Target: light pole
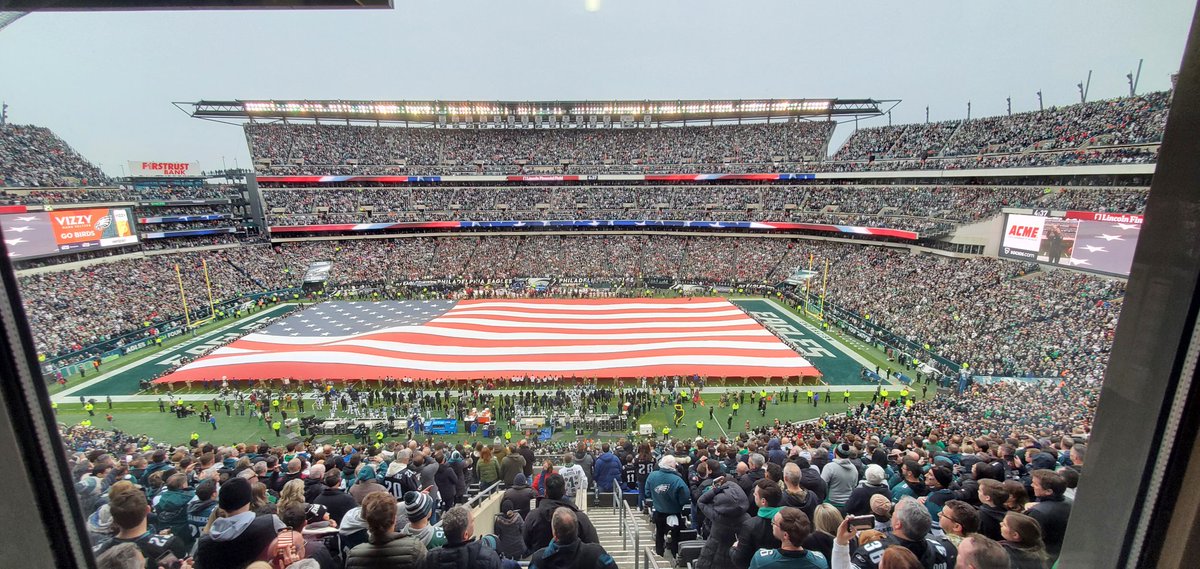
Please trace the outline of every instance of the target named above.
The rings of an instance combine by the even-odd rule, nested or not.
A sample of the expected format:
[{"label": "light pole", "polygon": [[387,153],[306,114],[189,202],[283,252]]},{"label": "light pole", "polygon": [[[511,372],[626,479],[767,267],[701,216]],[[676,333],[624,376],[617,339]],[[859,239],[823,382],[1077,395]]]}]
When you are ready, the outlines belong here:
[{"label": "light pole", "polygon": [[1011,100],[1011,96],[1006,97],[1007,105],[1007,112],[1008,116],[1011,116],[1012,114]]},{"label": "light pole", "polygon": [[1043,94],[1041,90],[1039,89],[1036,94],[1038,99],[1039,107],[1039,112],[1044,112],[1043,101]]},{"label": "light pole", "polygon": [[926,106],[925,111],[925,123],[928,124],[930,119],[929,118],[930,115],[929,106]]},{"label": "light pole", "polygon": [[971,101],[967,101],[967,120],[969,121],[971,117]]}]

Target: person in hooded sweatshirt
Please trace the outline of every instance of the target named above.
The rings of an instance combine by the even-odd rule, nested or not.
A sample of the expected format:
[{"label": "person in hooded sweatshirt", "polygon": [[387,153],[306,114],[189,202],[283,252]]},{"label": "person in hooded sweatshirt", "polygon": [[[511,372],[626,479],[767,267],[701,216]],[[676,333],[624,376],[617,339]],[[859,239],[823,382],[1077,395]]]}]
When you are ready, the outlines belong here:
[{"label": "person in hooded sweatshirt", "polygon": [[858,485],[859,471],[850,460],[851,452],[849,445],[842,443],[835,448],[835,460],[825,465],[821,473],[821,477],[828,485],[827,501],[839,509],[843,510],[853,490]]},{"label": "person in hooded sweatshirt", "polygon": [[584,543],[579,539],[577,513],[569,508],[562,507],[555,510],[552,515],[552,532],[553,540],[547,546],[536,551],[530,560],[529,569],[616,569],[616,563],[600,544],[592,543]]},{"label": "person in hooded sweatshirt", "polygon": [[314,464],[309,469],[308,477],[304,479],[304,497],[306,503],[313,503],[317,496],[321,494],[324,489],[324,476],[326,471],[324,464]]},{"label": "person in hooded sweatshirt", "polygon": [[730,548],[736,540],[737,533],[748,518],[746,511],[748,499],[738,483],[730,477],[720,476],[713,481],[710,490],[701,495],[697,501],[697,507],[702,511],[705,518],[711,523],[709,535],[696,562],[696,569],[719,569],[732,566],[733,562],[730,558]]},{"label": "person in hooded sweatshirt", "polygon": [[428,494],[421,492],[410,492],[404,496],[404,512],[408,522],[398,532],[403,536],[413,536],[430,550],[444,546],[447,540],[441,526],[432,526],[430,522],[434,506],[433,500]]},{"label": "person in hooded sweatshirt", "polygon": [[808,490],[801,485],[802,475],[800,467],[789,461],[783,469],[784,492],[782,506],[787,507],[793,507],[799,509],[807,515],[810,521],[812,520],[818,503],[815,493]]},{"label": "person in hooded sweatshirt", "polygon": [[374,464],[364,463],[359,468],[355,482],[348,491],[349,495],[354,499],[356,505],[361,505],[366,496],[372,493],[379,492],[386,492],[387,488],[380,483],[377,476],[378,472]]},{"label": "person in hooded sweatshirt", "polygon": [[731,551],[732,566],[738,569],[748,569],[755,554],[761,549],[778,549],[782,544],[774,534],[773,522],[775,515],[781,508],[783,493],[777,484],[769,480],[761,480],[755,484],[754,499],[758,507],[756,515],[746,520],[738,532],[736,541]]},{"label": "person in hooded sweatshirt", "polygon": [[886,474],[883,468],[877,464],[872,464],[867,467],[864,481],[853,490],[845,506],[846,514],[860,516],[871,514],[870,500],[873,495],[882,495],[890,500],[891,492],[888,487]]},{"label": "person in hooded sweatshirt", "polygon": [[210,533],[200,538],[197,544],[194,556],[194,568],[199,569],[240,569],[256,560],[259,555],[275,538],[276,534],[287,526],[274,514],[256,516],[250,509],[252,494],[250,483],[245,479],[238,477],[225,482],[220,489],[218,497],[219,507],[226,513],[226,517],[216,519],[211,526]]},{"label": "person in hooded sweatshirt", "polygon": [[434,459],[438,465],[438,469],[435,475],[435,481],[440,499],[439,507],[444,511],[448,510],[455,505],[458,499],[458,481],[455,469],[447,462],[446,453],[440,450],[435,452]]},{"label": "person in hooded sweatshirt", "polygon": [[522,519],[528,515],[531,508],[530,504],[536,497],[536,492],[530,487],[524,473],[515,475],[513,485],[504,492],[502,500],[511,501]]},{"label": "person in hooded sweatshirt", "polygon": [[551,517],[557,508],[564,507],[575,512],[579,529],[578,533],[579,539],[586,543],[599,543],[598,535],[595,528],[586,514],[579,512],[577,507],[570,501],[564,499],[566,484],[562,476],[558,474],[551,474],[545,478],[544,484],[546,492],[546,496],[536,508],[530,512],[525,521],[524,539],[527,550],[534,551],[548,546],[552,539]]},{"label": "person in hooded sweatshirt", "polygon": [[596,482],[600,492],[613,492],[613,483],[619,483],[622,467],[620,459],[610,452],[610,447],[607,442],[602,445],[602,453],[596,458],[593,469],[593,478]]},{"label": "person in hooded sweatshirt", "polygon": [[585,475],[585,490],[589,487],[594,479],[593,475],[594,459],[591,453],[589,452],[586,444],[581,442],[577,446],[574,456],[574,460],[581,468]]},{"label": "person in hooded sweatshirt", "polygon": [[787,458],[785,451],[782,450],[780,440],[776,438],[772,438],[768,443],[767,448],[767,462],[774,463],[783,466]]},{"label": "person in hooded sweatshirt", "polygon": [[524,558],[526,550],[523,536],[524,532],[524,519],[517,508],[515,508],[513,501],[506,497],[502,499],[501,510],[495,516],[493,526],[497,539],[497,551],[504,559],[518,560]]}]

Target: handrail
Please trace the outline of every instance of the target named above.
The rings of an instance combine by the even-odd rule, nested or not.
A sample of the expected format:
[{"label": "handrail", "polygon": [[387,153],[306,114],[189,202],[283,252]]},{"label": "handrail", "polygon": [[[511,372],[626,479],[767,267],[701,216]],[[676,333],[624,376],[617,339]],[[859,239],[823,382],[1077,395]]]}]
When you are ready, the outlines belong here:
[{"label": "handrail", "polygon": [[[640,551],[641,546],[640,539],[641,527],[634,517],[629,505],[624,498],[624,492],[617,481],[614,481],[612,495],[613,493],[614,508],[618,513],[618,530],[622,538],[622,550],[628,549],[628,544],[629,530],[628,525],[632,523],[634,552]],[[638,555],[634,555],[634,569],[639,569],[641,562]]]},{"label": "handrail", "polygon": [[660,569],[656,554],[651,546],[647,546],[640,549],[640,554],[635,555],[635,569],[637,568],[639,559],[641,560],[643,569]]},{"label": "handrail", "polygon": [[498,490],[502,482],[498,480],[487,488],[482,490],[466,502],[467,509],[472,509],[476,506],[483,500]]}]

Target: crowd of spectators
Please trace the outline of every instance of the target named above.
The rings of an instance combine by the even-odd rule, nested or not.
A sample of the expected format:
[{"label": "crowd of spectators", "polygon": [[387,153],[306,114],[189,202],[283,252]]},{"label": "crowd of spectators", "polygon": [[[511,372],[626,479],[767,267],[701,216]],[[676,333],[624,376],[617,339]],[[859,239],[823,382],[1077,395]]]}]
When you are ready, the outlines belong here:
[{"label": "crowd of spectators", "polygon": [[207,185],[202,187],[179,187],[167,186],[148,188],[119,187],[41,190],[26,190],[16,189],[0,190],[0,201],[6,204],[41,205],[75,204],[80,203],[133,203],[151,201],[190,200],[205,199],[210,200],[227,199],[240,201],[242,196],[239,188],[234,186],[214,185]]},{"label": "crowd of spectators", "polygon": [[524,187],[265,189],[269,225],[301,225],[430,221],[447,221],[611,219],[705,221],[781,221],[865,226],[910,230],[925,236],[950,231],[956,225],[997,215],[1003,208],[1049,208],[1069,210],[1138,212],[1145,206],[1145,188],[1063,189],[1056,192],[1033,186],[856,186],[845,185],[775,186],[754,186]]},{"label": "crowd of spectators", "polygon": [[[187,445],[160,444],[149,438],[84,426],[62,427],[63,442],[96,554],[103,555],[128,542],[150,560],[167,551],[201,569],[243,565],[256,558],[286,566],[305,557],[324,569],[371,566],[368,557],[401,568],[435,567],[462,547],[485,569],[514,566],[510,562],[531,557],[531,567],[605,567],[615,565],[600,545],[596,526],[578,504],[592,491],[632,493],[651,515],[656,553],[691,558],[699,568],[833,567],[837,569],[891,567],[953,567],[1049,569],[1058,559],[1087,455],[1087,446],[1099,391],[1098,380],[1067,378],[1054,381],[981,384],[931,395],[875,393],[875,399],[801,423],[780,423],[740,432],[732,427],[738,405],[795,405],[786,389],[728,393],[709,411],[710,419],[726,418],[731,428],[720,435],[611,437],[603,441],[468,440],[458,443],[380,435],[377,444],[291,442],[216,446],[193,437]],[[448,415],[487,396],[508,414],[604,403],[638,415],[655,407],[687,403],[692,389],[664,382],[635,389],[569,388],[587,398],[527,394],[498,396],[459,386],[457,398],[438,387],[436,399],[410,385],[400,393],[406,401],[423,401]],[[502,502],[490,536],[473,536],[470,510],[462,506],[475,483],[480,489],[499,484]],[[684,529],[695,531],[704,547],[686,553],[679,537]],[[281,532],[301,545],[280,556]]]},{"label": "crowd of spectators", "polygon": [[1171,92],[1156,93],[1052,108],[1042,111],[966,120],[857,129],[830,160],[824,156],[835,123],[819,122],[589,130],[561,129],[478,129],[404,128],[327,125],[247,125],[248,137],[261,174],[288,175],[449,175],[800,172],[836,172],[1140,163],[1156,161],[1157,147],[1149,146],[1161,141]]},{"label": "crowd of spectators", "polygon": [[869,246],[788,239],[645,235],[514,236],[490,235],[285,243],[272,248],[244,246],[201,252],[163,254],[22,277],[19,283],[40,352],[54,356],[181,314],[174,267],[179,264],[190,305],[202,306],[207,296],[200,260],[207,258],[214,299],[223,300],[246,294],[297,287],[308,265],[316,261],[334,261],[329,286],[375,286],[410,281],[435,281],[458,286],[476,286],[515,278],[598,279],[640,286],[640,278],[720,285],[776,283],[808,264],[809,256],[829,261],[828,302],[869,317],[871,321],[956,362],[969,362],[973,372],[985,375],[1053,377],[1103,375],[1124,290],[1122,281],[1063,271],[1040,272],[1032,265],[988,258],[956,259]]},{"label": "crowd of spectators", "polygon": [[1096,146],[1141,144],[1161,141],[1170,100],[1170,92],[1163,91],[1132,97],[1098,101],[1054,108],[1050,110],[984,118],[966,121],[948,141],[942,153],[947,156],[970,155],[985,153],[1013,153],[1036,149],[1077,148],[1092,145]]},{"label": "crowd of spectators", "polygon": [[368,126],[249,124],[245,127],[254,159],[281,166],[324,171],[324,167],[366,166],[403,167],[410,173],[433,173],[437,167],[460,165],[481,171],[497,165],[505,171],[534,171],[535,167],[561,168],[566,163],[583,166],[632,165],[673,170],[676,165],[694,164],[800,162],[819,159],[824,156],[835,122],[801,122],[650,128],[593,129],[470,129],[375,127]]},{"label": "crowd of spectators", "polygon": [[34,126],[5,124],[0,127],[0,186],[15,187],[59,187],[101,185],[107,183],[108,179],[99,168],[87,161],[48,128]]},{"label": "crowd of spectators", "polygon": [[[1156,153],[1137,149],[1106,153],[1090,151],[1089,147],[1141,145],[1160,142],[1164,131],[1170,96],[1170,92],[1156,92],[1140,96],[1090,102],[1038,111],[960,121],[873,127],[856,130],[834,155],[833,162],[885,161],[879,166],[887,168],[892,160],[911,160],[920,165],[914,169],[928,169],[947,165],[939,162],[925,163],[927,158],[997,154],[1004,156],[986,158],[978,167],[1000,167],[1135,162],[1153,158]],[[1042,151],[1076,149],[1080,151],[1049,154],[1028,154],[1034,150]]]}]

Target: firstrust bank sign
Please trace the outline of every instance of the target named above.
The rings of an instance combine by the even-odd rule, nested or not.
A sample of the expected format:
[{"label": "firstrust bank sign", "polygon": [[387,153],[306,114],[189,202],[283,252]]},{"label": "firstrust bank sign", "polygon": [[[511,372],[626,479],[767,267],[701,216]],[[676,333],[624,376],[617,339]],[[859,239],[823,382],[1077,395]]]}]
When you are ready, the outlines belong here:
[{"label": "firstrust bank sign", "polygon": [[195,177],[200,175],[198,162],[187,163],[183,162],[162,162],[140,161],[128,161],[131,177]]}]

